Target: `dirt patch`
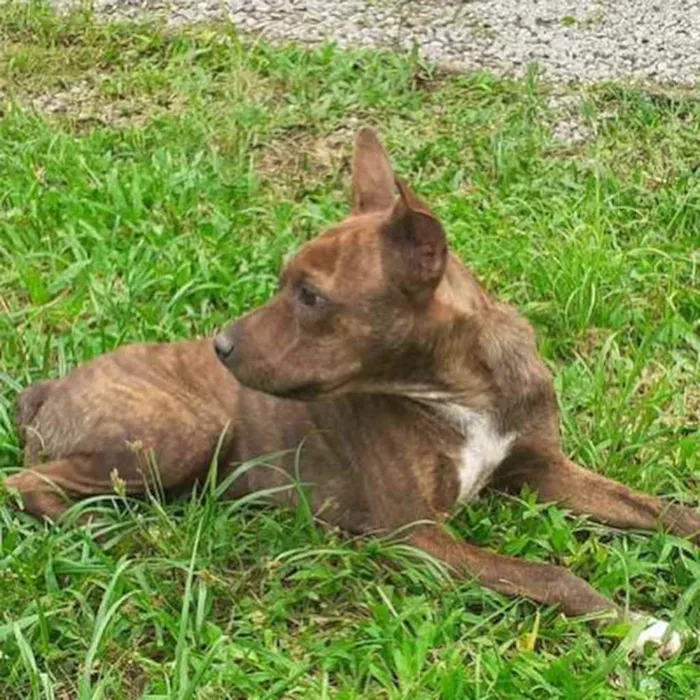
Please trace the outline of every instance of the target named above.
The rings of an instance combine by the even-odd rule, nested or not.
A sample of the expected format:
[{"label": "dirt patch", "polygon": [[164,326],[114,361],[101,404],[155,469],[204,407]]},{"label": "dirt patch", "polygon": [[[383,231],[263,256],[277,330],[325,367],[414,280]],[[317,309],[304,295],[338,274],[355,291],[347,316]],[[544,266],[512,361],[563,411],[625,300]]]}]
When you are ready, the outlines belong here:
[{"label": "dirt patch", "polygon": [[295,181],[302,174],[324,179],[330,175],[342,173],[349,167],[352,145],[357,125],[349,124],[325,135],[318,135],[305,130],[297,130],[281,135],[262,147],[256,169],[261,176],[280,178],[284,181]]},{"label": "dirt patch", "polygon": [[547,106],[550,113],[552,138],[559,145],[565,147],[574,147],[583,145],[593,140],[595,136],[595,127],[582,115],[582,108],[585,98],[584,93],[553,93],[548,97]]},{"label": "dirt patch", "polygon": [[[666,398],[661,407],[659,422],[664,425],[683,429],[697,427],[700,423],[700,386],[693,382],[693,378],[682,376],[674,380],[673,384],[678,390],[676,394],[669,386]],[[668,369],[661,364],[651,363],[642,368],[640,379],[637,386],[637,396],[643,398],[655,393],[667,378]]]},{"label": "dirt patch", "polygon": [[685,409],[685,424],[693,426],[700,426],[700,386],[694,385],[688,388],[686,392]]},{"label": "dirt patch", "polygon": [[609,329],[591,327],[585,330],[582,336],[576,343],[576,350],[585,357],[593,355],[600,350],[611,333]]},{"label": "dirt patch", "polygon": [[136,127],[143,126],[158,117],[175,113],[180,111],[176,102],[172,97],[163,97],[111,94],[103,88],[103,77],[95,76],[50,90],[38,92],[32,91],[18,91],[7,94],[0,93],[0,103],[14,103],[23,108],[29,108],[50,119],[58,119],[67,120],[81,126],[93,124],[100,124],[118,127]]}]

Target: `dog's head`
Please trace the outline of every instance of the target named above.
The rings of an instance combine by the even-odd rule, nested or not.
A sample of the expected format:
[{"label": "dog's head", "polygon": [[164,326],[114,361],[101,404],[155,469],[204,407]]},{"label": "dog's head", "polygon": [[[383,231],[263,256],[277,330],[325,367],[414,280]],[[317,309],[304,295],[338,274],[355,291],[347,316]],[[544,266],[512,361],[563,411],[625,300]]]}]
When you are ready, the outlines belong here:
[{"label": "dog's head", "polygon": [[[216,354],[243,385],[278,396],[301,399],[316,399],[343,392],[405,393],[441,390],[442,385],[434,369],[441,351],[446,351],[451,339],[443,331],[453,325],[458,307],[464,307],[464,298],[457,305],[450,303],[455,287],[444,284],[449,260],[444,229],[436,216],[394,174],[386,154],[372,129],[364,128],[356,138],[353,167],[353,209],[349,218],[304,246],[282,271],[279,291],[266,305],[248,314],[215,337]],[[475,299],[482,293],[470,277],[452,280]]]}]

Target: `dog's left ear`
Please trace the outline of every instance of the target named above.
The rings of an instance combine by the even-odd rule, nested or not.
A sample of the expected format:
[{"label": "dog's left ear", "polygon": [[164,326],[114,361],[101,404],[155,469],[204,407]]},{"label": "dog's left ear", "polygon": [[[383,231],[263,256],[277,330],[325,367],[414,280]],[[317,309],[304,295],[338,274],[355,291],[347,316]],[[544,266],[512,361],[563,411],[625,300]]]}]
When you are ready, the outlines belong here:
[{"label": "dog's left ear", "polygon": [[443,275],[447,258],[447,246],[445,233],[442,225],[438,219],[430,210],[410,189],[407,185],[397,178],[396,185],[400,194],[382,231],[388,242],[388,249],[394,254],[391,259],[392,272],[404,291],[418,300],[426,298],[433,292]]}]

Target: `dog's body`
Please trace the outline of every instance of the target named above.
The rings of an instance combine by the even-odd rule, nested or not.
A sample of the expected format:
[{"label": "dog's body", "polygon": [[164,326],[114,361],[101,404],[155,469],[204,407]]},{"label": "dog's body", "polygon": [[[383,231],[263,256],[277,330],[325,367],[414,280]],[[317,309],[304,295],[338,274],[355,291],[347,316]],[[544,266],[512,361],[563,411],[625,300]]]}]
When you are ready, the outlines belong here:
[{"label": "dog's body", "polygon": [[[183,492],[205,479],[217,449],[221,478],[225,478],[235,466],[266,454],[279,453],[274,460],[284,472],[264,466],[246,471],[233,482],[230,497],[287,485],[296,477],[311,485],[314,509],[321,518],[354,533],[393,529],[414,521],[445,519],[459,503],[473,499],[488,483],[507,457],[526,448],[519,435],[531,436],[537,430],[556,429],[553,393],[546,368],[539,366],[541,384],[530,406],[520,397],[520,406],[503,405],[499,412],[485,405],[474,408],[432,399],[416,388],[413,399],[381,393],[350,393],[310,402],[279,398],[242,386],[218,359],[210,339],[176,343],[126,346],[78,367],[64,379],[37,383],[19,397],[19,426],[25,446],[25,463],[35,469],[21,473],[15,479],[32,480],[38,471],[51,472],[51,480],[62,490],[22,488],[27,510],[55,518],[71,503],[65,496],[111,492],[117,474],[130,493],[143,493],[150,451],[160,467],[160,480],[167,493]],[[283,502],[294,502],[297,490],[281,488],[276,497]],[[535,347],[528,347],[536,364]]]},{"label": "dog's body", "polygon": [[[621,613],[617,606],[563,568],[506,558],[451,539],[438,527],[460,502],[471,500],[487,483],[511,490],[528,483],[544,498],[619,527],[654,528],[660,524],[700,544],[700,517],[690,508],[666,504],[578,467],[564,456],[560,447],[556,401],[549,372],[538,357],[531,328],[512,308],[491,299],[462,264],[447,253],[442,225],[402,183],[395,201],[394,177],[383,149],[368,129],[358,135],[354,168],[354,215],[301,250],[284,271],[278,296],[210,341],[126,347],[76,369],[64,379],[36,384],[20,395],[19,428],[26,445],[27,469],[8,479],[23,495],[25,507],[35,515],[56,518],[67,506],[66,498],[112,492],[115,470],[131,494],[144,492],[143,453],[152,449],[165,492],[183,491],[204,478],[217,451],[222,479],[240,463],[274,452],[281,471],[260,464],[232,482],[230,496],[287,485],[292,475],[310,486],[314,510],[320,518],[353,532],[390,531],[423,521],[406,532],[413,542],[461,573],[475,577],[496,590],[559,605],[566,614]],[[279,488],[276,498],[293,502],[297,490]]]}]

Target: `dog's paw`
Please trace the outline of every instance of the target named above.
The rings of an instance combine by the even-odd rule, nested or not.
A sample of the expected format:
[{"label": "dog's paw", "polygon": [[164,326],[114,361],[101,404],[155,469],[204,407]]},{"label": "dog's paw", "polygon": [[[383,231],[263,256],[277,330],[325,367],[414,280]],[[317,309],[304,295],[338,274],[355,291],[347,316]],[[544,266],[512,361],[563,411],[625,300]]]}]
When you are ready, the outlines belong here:
[{"label": "dog's paw", "polygon": [[647,644],[650,644],[657,647],[659,655],[666,658],[676,655],[681,651],[683,644],[681,635],[676,631],[669,631],[670,623],[649,616],[639,615],[633,615],[632,620],[636,626],[642,625],[632,649],[638,654],[642,654]]}]

